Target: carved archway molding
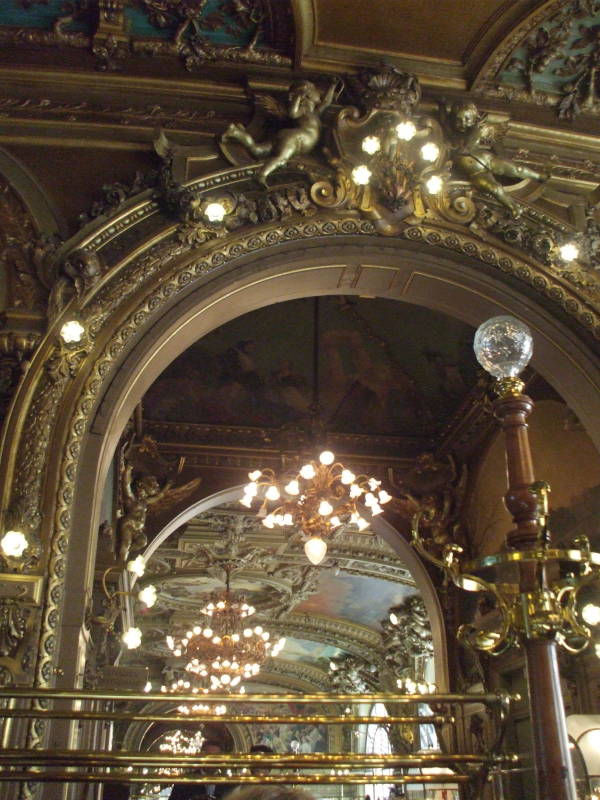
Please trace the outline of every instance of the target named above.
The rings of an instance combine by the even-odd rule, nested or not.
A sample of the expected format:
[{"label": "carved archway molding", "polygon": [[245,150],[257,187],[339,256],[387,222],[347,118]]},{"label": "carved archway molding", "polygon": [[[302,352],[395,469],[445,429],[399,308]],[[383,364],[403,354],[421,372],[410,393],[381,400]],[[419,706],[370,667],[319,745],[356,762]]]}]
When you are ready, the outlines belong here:
[{"label": "carved archway molding", "polygon": [[[372,222],[352,212],[318,211],[312,218],[294,217],[240,230],[206,242],[194,249],[179,240],[173,223],[162,215],[156,202],[145,194],[133,199],[115,217],[90,226],[63,248],[62,255],[81,247],[98,252],[107,267],[101,280],[83,298],[72,300],[42,340],[16,393],[3,434],[1,473],[5,523],[25,525],[42,546],[41,562],[30,571],[43,585],[39,619],[31,635],[37,654],[34,665],[17,677],[43,686],[54,682],[53,670],[58,651],[57,626],[61,623],[62,651],[81,627],[93,565],[100,493],[116,441],[135,404],[162,369],[189,344],[227,320],[259,306],[303,296],[344,293],[386,297],[435,308],[474,325],[493,313],[509,311],[527,319],[538,335],[535,367],[558,389],[594,435],[592,422],[600,412],[598,365],[583,335],[579,337],[550,313],[549,306],[562,311],[600,338],[600,324],[592,306],[567,284],[552,276],[547,268],[518,256],[507,247],[482,241],[451,226],[420,224],[405,228],[401,237],[377,237]],[[75,313],[87,326],[88,340],[72,348],[62,345],[58,335],[62,322]],[[194,183],[207,188],[248,178],[248,170],[233,170]],[[63,608],[65,578],[71,583],[68,608]],[[67,573],[67,553],[77,559],[77,569]]]}]

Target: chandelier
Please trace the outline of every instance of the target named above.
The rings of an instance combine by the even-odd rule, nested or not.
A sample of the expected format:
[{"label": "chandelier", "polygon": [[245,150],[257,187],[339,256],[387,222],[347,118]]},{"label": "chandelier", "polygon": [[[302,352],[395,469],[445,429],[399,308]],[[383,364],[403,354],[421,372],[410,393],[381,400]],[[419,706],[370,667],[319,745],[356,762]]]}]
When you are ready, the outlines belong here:
[{"label": "chandelier", "polygon": [[302,466],[297,474],[287,474],[278,479],[272,469],[256,470],[249,473],[250,483],[245,486],[241,504],[250,509],[257,497],[262,496],[262,502],[257,513],[266,528],[293,526],[299,527],[307,538],[304,548],[308,559],[314,564],[320,564],[327,551],[326,537],[342,525],[355,525],[361,531],[367,528],[369,523],[360,513],[357,505],[359,501],[375,516],[383,512],[382,505],[390,501],[392,496],[380,488],[381,481],[362,475],[358,476],[335,460],[335,456],[330,450],[324,450],[317,460],[312,460]]},{"label": "chandelier", "polygon": [[244,687],[240,685],[242,681],[257,675],[267,658],[276,656],[284,646],[285,639],[281,638],[275,642],[271,641],[270,634],[259,625],[252,626],[248,621],[255,613],[255,608],[247,603],[232,597],[229,584],[230,570],[228,565],[225,591],[214,598],[201,611],[205,618],[203,625],[197,625],[178,641],[172,636],[166,636],[167,645],[176,657],[183,656],[189,658],[184,668],[190,675],[191,681],[176,681],[171,688],[176,691],[189,690],[191,683],[195,684],[191,692],[207,694],[211,691],[230,691],[239,687],[239,693],[244,693]]},{"label": "chandelier", "polygon": [[195,755],[201,752],[205,739],[201,730],[193,734],[185,733],[180,728],[165,736],[163,741],[159,746],[160,751],[183,755]]}]

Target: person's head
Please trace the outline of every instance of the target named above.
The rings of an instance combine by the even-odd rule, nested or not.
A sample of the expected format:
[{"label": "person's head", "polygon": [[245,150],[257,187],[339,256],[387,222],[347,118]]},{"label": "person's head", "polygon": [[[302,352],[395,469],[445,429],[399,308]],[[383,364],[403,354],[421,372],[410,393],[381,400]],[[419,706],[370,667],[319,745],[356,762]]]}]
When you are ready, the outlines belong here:
[{"label": "person's head", "polygon": [[221,745],[217,741],[213,740],[205,740],[202,746],[201,753],[209,755],[216,755],[222,753]]},{"label": "person's head", "polygon": [[[250,749],[250,754],[273,754],[274,750],[267,745],[263,744],[253,744]],[[254,767],[250,770],[253,775],[262,775],[266,774],[270,771],[271,767],[267,765],[259,767]]]}]

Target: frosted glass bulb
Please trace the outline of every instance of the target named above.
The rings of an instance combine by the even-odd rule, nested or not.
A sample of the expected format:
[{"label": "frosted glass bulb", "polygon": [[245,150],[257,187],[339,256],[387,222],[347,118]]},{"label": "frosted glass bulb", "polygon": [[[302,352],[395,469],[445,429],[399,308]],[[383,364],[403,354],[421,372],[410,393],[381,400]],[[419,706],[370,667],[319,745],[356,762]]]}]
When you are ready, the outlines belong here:
[{"label": "frosted glass bulb", "polygon": [[413,122],[409,121],[405,121],[400,123],[396,127],[396,132],[399,138],[405,141],[409,141],[415,136],[416,132],[416,128]]},{"label": "frosted glass bulb", "polygon": [[218,202],[212,202],[207,205],[204,211],[206,218],[211,222],[222,222],[226,214],[226,210],[223,204]]},{"label": "frosted glass bulb", "polygon": [[368,185],[371,177],[371,170],[365,165],[359,165],[353,169],[351,174],[353,182],[358,185]]},{"label": "frosted glass bulb", "polygon": [[64,342],[68,344],[76,343],[80,342],[86,329],[76,320],[70,320],[63,325],[60,330],[60,335]]},{"label": "frosted glass bulb", "polygon": [[144,559],[140,554],[136,558],[127,562],[127,570],[133,573],[138,577],[142,577],[144,573],[146,564]]},{"label": "frosted glass bulb", "polygon": [[338,527],[342,524],[340,519],[337,516],[333,516],[329,521],[330,524],[332,528],[334,528]]},{"label": "frosted glass bulb", "polygon": [[498,379],[518,376],[527,365],[532,355],[533,350],[531,333],[527,325],[512,316],[497,316],[486,321],[477,329],[474,340],[474,349],[477,360],[487,372]]},{"label": "frosted glass bulb", "polygon": [[443,187],[443,183],[442,178],[438,175],[432,175],[426,182],[425,186],[427,190],[430,194],[436,194],[440,193]]},{"label": "frosted glass bulb", "polygon": [[421,156],[425,161],[434,162],[438,158],[440,151],[438,146],[433,142],[428,142],[422,146],[421,151]]},{"label": "frosted glass bulb", "polygon": [[280,493],[277,487],[272,485],[266,490],[265,496],[268,500],[275,501],[280,498]]},{"label": "frosted glass bulb", "polygon": [[258,491],[258,486],[255,482],[251,482],[244,487],[244,493],[252,497],[257,495]]},{"label": "frosted glass bulb", "polygon": [[573,243],[567,243],[560,246],[559,250],[560,256],[563,261],[568,262],[578,259],[579,252],[578,247]]},{"label": "frosted glass bulb", "polygon": [[581,614],[584,621],[589,625],[595,626],[600,624],[600,606],[593,603],[589,603],[582,607]]},{"label": "frosted glass bulb", "polygon": [[299,485],[297,480],[293,478],[284,488],[285,492],[290,495],[298,495],[300,491]]},{"label": "frosted glass bulb", "polygon": [[352,483],[355,479],[355,475],[348,469],[343,469],[340,480],[343,484],[347,485]]},{"label": "frosted glass bulb", "polygon": [[311,563],[315,565],[320,564],[323,560],[327,551],[327,544],[319,537],[312,537],[305,543],[304,547],[305,553]]},{"label": "frosted glass bulb", "polygon": [[330,515],[333,511],[333,507],[328,501],[324,500],[319,504],[318,513],[322,516],[326,516]]},{"label": "frosted glass bulb", "polygon": [[139,600],[143,603],[149,608],[153,606],[156,602],[157,598],[157,592],[156,587],[152,585],[148,585],[141,590],[138,595]]},{"label": "frosted glass bulb", "polygon": [[319,457],[321,464],[328,466],[334,463],[335,457],[333,452],[326,450],[321,453]]},{"label": "frosted glass bulb", "polygon": [[306,480],[309,480],[315,477],[316,472],[312,464],[306,464],[301,468],[300,473],[301,477]]},{"label": "frosted glass bulb", "polygon": [[20,558],[28,546],[28,542],[26,537],[21,531],[11,530],[6,532],[0,541],[0,547],[5,556]]},{"label": "frosted glass bulb", "polygon": [[140,646],[142,639],[142,634],[140,629],[135,627],[131,627],[123,634],[122,639],[128,649],[135,649]]},{"label": "frosted glass bulb", "polygon": [[375,136],[366,136],[362,141],[361,146],[363,151],[370,155],[374,154],[380,150],[380,139]]}]

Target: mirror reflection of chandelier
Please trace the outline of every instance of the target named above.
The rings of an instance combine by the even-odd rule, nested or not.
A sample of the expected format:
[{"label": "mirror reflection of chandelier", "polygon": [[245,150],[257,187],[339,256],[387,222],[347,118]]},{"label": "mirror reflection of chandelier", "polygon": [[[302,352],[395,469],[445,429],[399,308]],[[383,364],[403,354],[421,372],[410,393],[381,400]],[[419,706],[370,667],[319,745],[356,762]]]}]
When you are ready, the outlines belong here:
[{"label": "mirror reflection of chandelier", "polygon": [[192,692],[228,691],[235,689],[241,693],[245,692],[241,682],[258,674],[267,657],[276,656],[285,644],[285,639],[281,638],[275,642],[271,641],[270,633],[260,625],[252,626],[248,619],[255,614],[255,608],[242,600],[235,599],[230,593],[230,573],[232,566],[225,566],[227,578],[225,591],[215,596],[201,611],[205,618],[203,624],[194,626],[179,642],[172,636],[167,636],[167,644],[175,657],[184,656],[188,658],[185,669],[190,676],[190,681],[177,681],[171,688],[176,691],[189,688],[193,684]]},{"label": "mirror reflection of chandelier", "polygon": [[327,551],[326,537],[342,525],[355,525],[360,530],[366,529],[370,523],[361,515],[357,505],[359,501],[375,516],[383,512],[382,506],[393,498],[384,490],[380,488],[381,482],[364,475],[357,476],[335,459],[335,455],[328,449],[320,454],[318,461],[312,460],[302,466],[297,474],[290,474],[277,478],[271,469],[257,470],[249,473],[250,483],[245,486],[241,504],[250,509],[258,496],[263,498],[257,514],[262,518],[263,525],[268,528],[292,526],[299,527],[307,538],[304,549],[309,560],[314,564],[320,564]]},{"label": "mirror reflection of chandelier", "polygon": [[193,734],[184,732],[180,728],[164,736],[164,740],[160,743],[159,748],[161,752],[169,752],[174,754],[187,755],[195,755],[201,752],[205,738],[202,731],[200,730]]}]

